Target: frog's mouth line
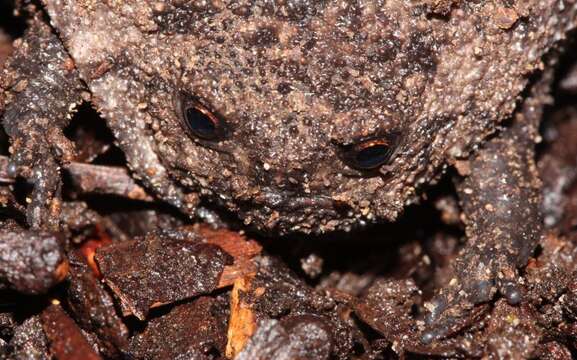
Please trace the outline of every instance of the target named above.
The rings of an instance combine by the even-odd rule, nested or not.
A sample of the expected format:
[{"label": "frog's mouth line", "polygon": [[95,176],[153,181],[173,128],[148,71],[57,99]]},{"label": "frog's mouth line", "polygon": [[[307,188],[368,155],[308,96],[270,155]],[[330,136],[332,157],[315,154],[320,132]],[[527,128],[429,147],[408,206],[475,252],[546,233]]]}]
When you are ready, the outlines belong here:
[{"label": "frog's mouth line", "polygon": [[262,193],[255,201],[274,209],[292,212],[307,209],[316,209],[333,210],[339,213],[350,210],[350,206],[345,203],[326,196],[322,196],[318,195],[314,196],[296,196],[293,194],[285,192],[275,192],[270,190]]}]

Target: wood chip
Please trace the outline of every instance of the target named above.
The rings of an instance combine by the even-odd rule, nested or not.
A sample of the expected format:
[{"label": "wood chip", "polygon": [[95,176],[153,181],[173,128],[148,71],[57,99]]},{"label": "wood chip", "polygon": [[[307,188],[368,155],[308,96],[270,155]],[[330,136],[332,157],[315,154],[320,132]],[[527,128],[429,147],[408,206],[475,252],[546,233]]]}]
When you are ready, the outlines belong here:
[{"label": "wood chip", "polygon": [[256,330],[256,318],[249,304],[245,302],[241,299],[241,295],[250,291],[252,276],[236,279],[231,294],[231,312],[227,334],[228,340],[226,348],[226,356],[231,359],[241,352],[244,347]]}]

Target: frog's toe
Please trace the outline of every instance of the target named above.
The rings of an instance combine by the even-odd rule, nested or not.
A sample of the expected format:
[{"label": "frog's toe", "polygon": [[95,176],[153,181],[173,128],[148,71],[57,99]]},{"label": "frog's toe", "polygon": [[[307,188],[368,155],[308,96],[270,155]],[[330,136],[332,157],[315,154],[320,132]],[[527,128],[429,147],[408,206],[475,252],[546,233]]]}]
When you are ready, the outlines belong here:
[{"label": "frog's toe", "polygon": [[15,146],[9,162],[7,166],[7,172],[10,177],[23,177],[32,187],[32,191],[28,195],[26,200],[27,202],[26,217],[28,225],[33,228],[56,229],[58,221],[60,186],[61,180],[59,163],[48,147],[49,146]]},{"label": "frog's toe", "polygon": [[523,299],[523,293],[524,295],[523,287],[519,284],[512,281],[507,281],[500,284],[499,288],[499,292],[506,298],[507,302],[511,305],[517,305],[521,303]]},{"label": "frog's toe", "polygon": [[[436,309],[437,317],[427,317],[426,322],[426,326],[420,337],[420,342],[424,345],[430,345],[437,341],[449,338],[459,333],[477,323],[486,312],[489,307],[487,303],[474,304],[459,294],[452,302],[441,309]],[[435,298],[431,303],[438,302]]]},{"label": "frog's toe", "polygon": [[30,195],[26,215],[28,224],[33,228],[57,229],[59,222],[60,198],[60,189],[61,181],[59,167],[55,160],[51,158],[46,158],[44,163],[38,165],[33,168],[33,175],[31,179],[33,189]]},{"label": "frog's toe", "polygon": [[473,314],[472,309],[476,306],[464,294],[461,287],[449,289],[446,294],[442,292],[434,298],[428,304],[429,313],[425,320],[426,327],[421,336],[421,342],[426,345],[448,337],[462,330],[470,322],[470,318]]},{"label": "frog's toe", "polygon": [[490,302],[499,296],[503,296],[512,305],[519,305],[523,300],[523,285],[516,281],[514,277],[503,278],[496,274],[511,273],[509,268],[507,271],[493,271],[490,277],[477,278],[465,275],[461,272],[460,280],[455,279],[446,287],[440,290],[438,295],[433,298],[427,305],[429,312],[425,320],[425,328],[420,339],[423,344],[430,344],[458,333],[475,323],[474,319],[478,317],[482,309],[486,309],[490,306]]}]

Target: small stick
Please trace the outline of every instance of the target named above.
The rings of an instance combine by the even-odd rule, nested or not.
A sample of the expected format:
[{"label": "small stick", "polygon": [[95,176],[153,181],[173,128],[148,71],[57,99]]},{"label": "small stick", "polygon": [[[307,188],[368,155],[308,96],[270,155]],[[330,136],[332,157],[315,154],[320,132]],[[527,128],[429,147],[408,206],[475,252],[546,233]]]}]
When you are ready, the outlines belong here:
[{"label": "small stick", "polygon": [[[72,162],[64,166],[64,170],[69,174],[72,184],[77,191],[86,194],[92,193],[101,194],[115,195],[134,200],[149,201],[153,201],[153,198],[139,185],[134,181],[126,169],[122,167],[96,165],[74,162]],[[0,183],[10,184],[16,181],[15,177],[10,176],[7,170],[10,159],[6,156],[0,156]]]},{"label": "small stick", "polygon": [[81,192],[87,193],[110,194],[125,197],[133,200],[152,201],[153,199],[142,187],[136,184],[126,169],[122,167],[117,167],[77,163],[73,162],[65,167],[72,180],[73,185]]}]

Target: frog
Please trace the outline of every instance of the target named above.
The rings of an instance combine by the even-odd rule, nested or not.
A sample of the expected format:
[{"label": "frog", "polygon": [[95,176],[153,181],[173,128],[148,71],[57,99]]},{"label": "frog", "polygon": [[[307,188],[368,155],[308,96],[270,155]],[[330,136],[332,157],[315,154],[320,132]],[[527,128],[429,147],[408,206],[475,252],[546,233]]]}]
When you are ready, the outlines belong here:
[{"label": "frog", "polygon": [[577,3],[566,0],[488,0],[484,1],[392,0],[343,1],[321,0],[166,0],[43,0],[40,5],[22,4],[30,19],[27,32],[17,43],[3,74],[3,125],[11,140],[10,173],[32,179],[34,184],[26,217],[31,228],[58,228],[57,214],[61,206],[58,170],[74,158],[74,148],[62,132],[79,102],[88,101],[102,115],[125,155],[131,174],[159,199],[192,216],[201,200],[237,215],[249,228],[280,235],[297,233],[316,234],[354,230],[367,224],[396,220],[407,206],[418,203],[449,169],[457,169],[456,188],[461,204],[468,242],[455,261],[455,277],[427,305],[429,313],[423,325],[422,343],[430,344],[451,334],[457,321],[471,313],[470,308],[502,294],[513,305],[523,300],[519,272],[537,245],[541,233],[539,180],[534,167],[534,147],[538,139],[539,114],[547,103],[553,68],[563,40],[577,24]]}]

